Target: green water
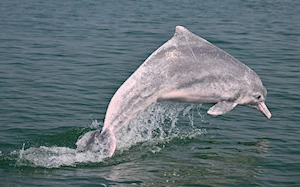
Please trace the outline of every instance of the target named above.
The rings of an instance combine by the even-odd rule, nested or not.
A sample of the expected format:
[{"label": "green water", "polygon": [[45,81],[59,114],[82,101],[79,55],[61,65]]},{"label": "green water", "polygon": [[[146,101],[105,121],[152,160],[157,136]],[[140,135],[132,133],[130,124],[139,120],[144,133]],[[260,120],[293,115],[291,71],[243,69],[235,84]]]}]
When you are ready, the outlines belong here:
[{"label": "green water", "polygon": [[[191,1],[170,0],[161,2],[141,1],[42,1],[33,1],[5,0],[0,2],[0,179],[0,186],[158,186],[300,186],[300,141],[299,137],[300,85],[300,2],[291,0],[281,1]],[[268,91],[267,104],[273,116],[269,121],[259,112],[248,107],[239,106],[224,116],[213,117],[205,114],[210,105],[194,105],[174,103],[158,103],[142,113],[127,126],[118,133],[118,147],[115,155],[109,159],[103,159],[102,155],[85,154],[76,152],[75,142],[84,133],[102,126],[107,106],[115,91],[153,51],[173,36],[175,25],[182,25],[226,51],[250,67],[259,75]]]}]

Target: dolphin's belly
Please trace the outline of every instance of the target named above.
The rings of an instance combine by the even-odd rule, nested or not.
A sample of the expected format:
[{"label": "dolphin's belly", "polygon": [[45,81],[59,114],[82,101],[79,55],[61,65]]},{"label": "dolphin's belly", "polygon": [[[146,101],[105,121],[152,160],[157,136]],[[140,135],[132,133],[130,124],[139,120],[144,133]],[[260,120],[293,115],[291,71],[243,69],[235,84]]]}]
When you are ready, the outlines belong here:
[{"label": "dolphin's belly", "polygon": [[200,104],[205,103],[215,103],[219,101],[220,100],[220,96],[216,94],[206,95],[205,93],[201,92],[192,92],[178,91],[174,91],[161,95],[162,96],[158,97],[158,101],[164,101],[162,100],[169,101],[187,102],[190,103],[196,103]]}]

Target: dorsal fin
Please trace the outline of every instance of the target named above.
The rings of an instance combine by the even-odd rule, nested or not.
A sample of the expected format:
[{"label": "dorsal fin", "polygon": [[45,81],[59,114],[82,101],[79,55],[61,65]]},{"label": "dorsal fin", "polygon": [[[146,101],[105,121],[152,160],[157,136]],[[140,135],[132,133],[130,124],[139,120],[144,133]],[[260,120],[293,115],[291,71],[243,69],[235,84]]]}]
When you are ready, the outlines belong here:
[{"label": "dorsal fin", "polygon": [[202,40],[204,42],[211,43],[206,40],[194,34],[190,31],[184,27],[182,26],[176,26],[175,28],[175,32],[174,36],[183,36],[187,38],[192,37],[190,36],[195,37]]}]

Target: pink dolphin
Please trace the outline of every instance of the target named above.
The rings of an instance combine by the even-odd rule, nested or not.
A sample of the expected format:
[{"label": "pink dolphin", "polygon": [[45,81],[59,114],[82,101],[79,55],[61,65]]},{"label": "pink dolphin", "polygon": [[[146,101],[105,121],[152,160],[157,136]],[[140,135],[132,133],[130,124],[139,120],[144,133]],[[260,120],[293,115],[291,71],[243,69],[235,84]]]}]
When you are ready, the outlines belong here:
[{"label": "pink dolphin", "polygon": [[105,155],[112,156],[116,148],[116,140],[115,133],[125,125],[139,112],[144,110],[153,103],[162,100],[168,100],[195,103],[211,103],[215,104],[209,109],[207,113],[215,116],[225,114],[234,108],[239,104],[253,107],[262,112],[268,119],[272,116],[265,103],[267,92],[260,79],[256,73],[244,64],[240,62],[229,54],[181,26],[177,26],[174,36],[150,55],[140,67],[121,85],[112,98],[109,104],[106,114],[103,129],[86,133],[80,140],[76,143],[79,149],[88,149],[94,151],[99,151],[99,145],[103,145],[101,148],[105,147]]}]

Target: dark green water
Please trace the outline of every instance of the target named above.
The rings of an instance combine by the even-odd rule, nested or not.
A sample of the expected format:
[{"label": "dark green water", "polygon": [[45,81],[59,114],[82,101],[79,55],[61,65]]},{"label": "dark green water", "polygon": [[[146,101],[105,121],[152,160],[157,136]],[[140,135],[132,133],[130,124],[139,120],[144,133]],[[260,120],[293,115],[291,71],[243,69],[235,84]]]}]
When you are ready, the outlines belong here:
[{"label": "dark green water", "polygon": [[[300,2],[295,0],[277,1],[188,1],[172,0],[160,2],[140,1],[36,1],[5,0],[0,2],[0,179],[0,186],[129,186],[133,185],[148,186],[300,186],[300,141],[299,137],[300,105]],[[152,106],[118,134],[118,147],[116,153],[111,159],[104,159],[99,155],[77,153],[75,143],[82,134],[103,125],[106,108],[115,91],[153,51],[173,36],[175,25],[182,25],[226,51],[253,69],[261,78],[268,91],[267,105],[274,116],[269,120],[254,109],[240,106],[223,116],[214,117],[206,115],[206,111],[210,104],[201,106],[175,103],[162,103]]]}]

